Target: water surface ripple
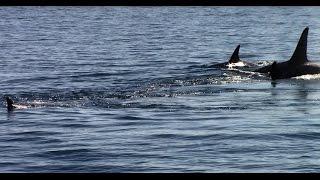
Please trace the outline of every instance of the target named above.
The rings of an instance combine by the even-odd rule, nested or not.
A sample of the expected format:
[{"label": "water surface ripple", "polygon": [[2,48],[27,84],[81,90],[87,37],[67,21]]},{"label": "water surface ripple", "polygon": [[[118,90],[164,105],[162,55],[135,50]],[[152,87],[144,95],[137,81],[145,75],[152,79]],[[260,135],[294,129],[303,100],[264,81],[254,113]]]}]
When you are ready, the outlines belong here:
[{"label": "water surface ripple", "polygon": [[320,172],[320,118],[320,87],[318,79],[298,79],[280,80],[274,87],[266,77],[207,67],[212,64],[226,61],[236,46],[241,43],[240,57],[252,62],[277,60],[282,61],[287,60],[293,52],[301,32],[307,25],[309,29],[308,59],[319,63],[320,35],[320,7],[0,7],[0,33],[0,97],[7,95],[28,107],[7,113],[4,102],[0,104],[0,172]]}]

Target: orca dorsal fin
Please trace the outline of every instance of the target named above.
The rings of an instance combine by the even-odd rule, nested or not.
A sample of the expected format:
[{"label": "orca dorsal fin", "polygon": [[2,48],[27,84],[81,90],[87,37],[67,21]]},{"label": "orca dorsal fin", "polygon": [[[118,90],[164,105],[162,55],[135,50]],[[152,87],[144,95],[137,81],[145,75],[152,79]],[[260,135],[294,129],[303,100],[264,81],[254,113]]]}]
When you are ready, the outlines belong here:
[{"label": "orca dorsal fin", "polygon": [[14,103],[12,99],[8,97],[6,97],[7,106],[7,110],[10,111],[12,111],[14,108],[13,103]]},{"label": "orca dorsal fin", "polygon": [[292,63],[296,64],[300,64],[304,63],[308,61],[307,56],[307,42],[308,32],[309,28],[307,26],[302,33],[298,43],[294,52],[292,56],[289,61]]},{"label": "orca dorsal fin", "polygon": [[231,63],[236,63],[240,61],[239,57],[239,53],[240,45],[238,45],[234,51],[228,62]]}]

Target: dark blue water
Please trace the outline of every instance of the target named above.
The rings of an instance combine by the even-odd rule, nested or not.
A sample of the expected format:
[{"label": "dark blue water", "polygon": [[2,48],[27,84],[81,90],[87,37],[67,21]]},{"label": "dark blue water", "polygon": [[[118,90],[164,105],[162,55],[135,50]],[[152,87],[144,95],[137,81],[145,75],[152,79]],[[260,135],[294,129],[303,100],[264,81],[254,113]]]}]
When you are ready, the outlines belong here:
[{"label": "dark blue water", "polygon": [[320,172],[320,87],[319,78],[296,78],[278,81],[274,87],[266,76],[211,68],[205,66],[228,60],[236,45],[241,44],[240,57],[252,62],[277,60],[282,61],[289,59],[304,28],[309,25],[308,57],[311,61],[320,63],[320,7],[0,7],[0,88],[1,98],[7,94],[23,107],[8,114],[3,99],[0,108],[0,172]]}]

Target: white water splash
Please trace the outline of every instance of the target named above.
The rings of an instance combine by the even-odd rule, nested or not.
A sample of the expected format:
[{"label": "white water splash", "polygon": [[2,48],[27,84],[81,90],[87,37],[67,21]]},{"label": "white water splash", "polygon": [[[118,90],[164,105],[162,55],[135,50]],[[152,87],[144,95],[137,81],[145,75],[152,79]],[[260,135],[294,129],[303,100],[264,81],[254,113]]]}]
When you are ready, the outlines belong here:
[{"label": "white water splash", "polygon": [[36,105],[42,105],[47,103],[41,100],[35,100],[30,103]]},{"label": "white water splash", "polygon": [[16,104],[18,105],[13,105],[15,109],[26,109],[32,107],[30,106],[24,105],[20,105]]},{"label": "white water splash", "polygon": [[242,67],[246,66],[244,62],[240,61],[241,62],[234,63],[230,63],[226,65],[228,68],[238,67]]},{"label": "white water splash", "polygon": [[320,79],[320,74],[307,74],[305,75],[294,77],[291,78],[295,79],[310,80],[316,79]]},{"label": "white water splash", "polygon": [[258,61],[257,64],[258,66],[262,67],[265,66],[270,65],[275,61]]},{"label": "white water splash", "polygon": [[222,80],[221,81],[222,84],[233,83],[239,83],[241,82],[250,80],[250,79],[249,77],[237,76],[228,76],[226,77]]}]

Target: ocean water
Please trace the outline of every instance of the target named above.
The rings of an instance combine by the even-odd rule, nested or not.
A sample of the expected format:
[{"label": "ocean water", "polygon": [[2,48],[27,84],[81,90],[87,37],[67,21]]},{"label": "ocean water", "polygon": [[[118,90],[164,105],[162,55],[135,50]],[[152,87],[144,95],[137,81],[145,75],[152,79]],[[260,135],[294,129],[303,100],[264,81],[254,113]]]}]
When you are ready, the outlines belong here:
[{"label": "ocean water", "polygon": [[[241,43],[240,58],[253,62],[287,61],[292,54],[302,31],[307,25],[309,29],[308,57],[311,61],[320,63],[320,7],[0,7],[0,92],[1,96],[0,115],[0,172],[192,172],[320,172],[320,77],[316,75],[280,80],[273,85],[268,77],[259,74],[207,67],[213,64],[227,61],[236,46]],[[9,96],[22,107],[7,113],[4,96]]]}]

